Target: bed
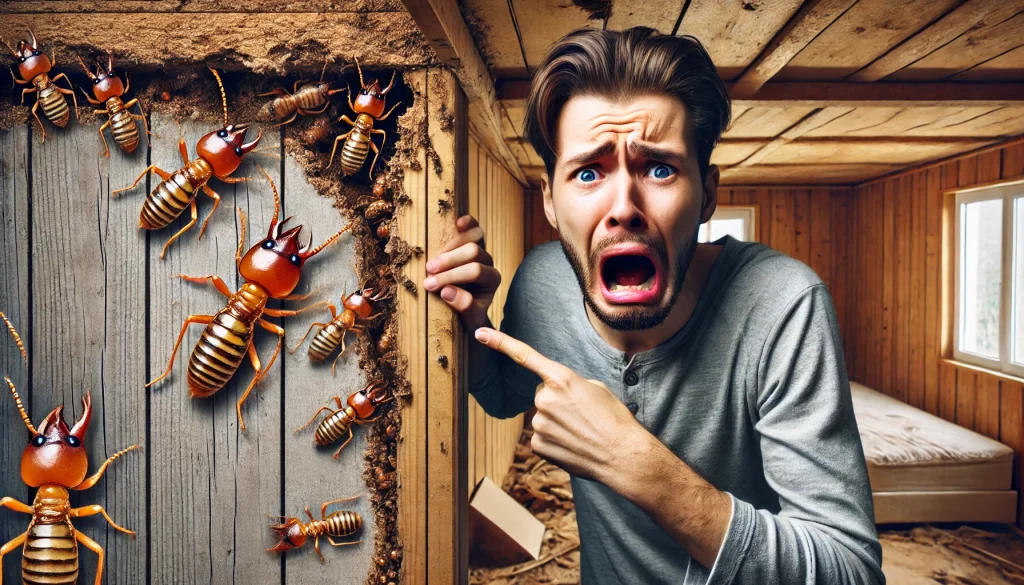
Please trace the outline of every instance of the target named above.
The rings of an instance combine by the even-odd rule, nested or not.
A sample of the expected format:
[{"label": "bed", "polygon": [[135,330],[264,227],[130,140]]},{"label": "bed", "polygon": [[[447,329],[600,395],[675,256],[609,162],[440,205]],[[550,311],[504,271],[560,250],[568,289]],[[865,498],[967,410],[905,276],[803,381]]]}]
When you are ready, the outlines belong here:
[{"label": "bed", "polygon": [[1017,493],[1011,489],[1014,452],[1005,445],[935,416],[855,382],[851,382],[853,404],[864,449],[874,501],[876,523],[971,522],[1013,523],[1016,519]]}]

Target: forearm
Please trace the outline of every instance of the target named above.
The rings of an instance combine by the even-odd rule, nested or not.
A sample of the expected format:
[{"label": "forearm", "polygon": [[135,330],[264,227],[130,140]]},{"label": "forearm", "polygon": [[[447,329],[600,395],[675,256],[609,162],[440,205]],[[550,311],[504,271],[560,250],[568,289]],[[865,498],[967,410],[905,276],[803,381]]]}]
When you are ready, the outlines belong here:
[{"label": "forearm", "polygon": [[[507,358],[489,349],[474,338],[470,338],[468,345],[469,371],[469,390],[483,410],[492,417],[504,419],[518,415],[532,406],[532,396],[522,396],[513,389],[515,385],[508,382],[513,373],[509,369],[515,367]],[[484,326],[491,327],[488,319]],[[476,330],[466,330],[471,333]]]},{"label": "forearm", "polygon": [[730,496],[711,485],[652,435],[641,427],[634,438],[625,443],[622,454],[616,457],[614,468],[600,480],[643,510],[669,535],[682,545],[696,561],[709,568],[714,564],[728,529],[732,512],[732,504]]}]

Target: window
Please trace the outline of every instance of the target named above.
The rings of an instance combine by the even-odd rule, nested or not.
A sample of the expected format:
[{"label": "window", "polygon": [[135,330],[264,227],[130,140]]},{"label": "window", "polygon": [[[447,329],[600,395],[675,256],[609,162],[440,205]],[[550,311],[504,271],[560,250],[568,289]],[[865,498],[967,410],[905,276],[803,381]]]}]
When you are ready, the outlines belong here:
[{"label": "window", "polygon": [[958,192],[956,196],[955,306],[954,355],[956,359],[1014,375],[1024,375],[1024,181],[980,189]]},{"label": "window", "polygon": [[713,242],[724,236],[729,235],[740,241],[757,241],[757,207],[753,205],[719,205],[710,220],[699,226],[698,241],[702,243]]}]

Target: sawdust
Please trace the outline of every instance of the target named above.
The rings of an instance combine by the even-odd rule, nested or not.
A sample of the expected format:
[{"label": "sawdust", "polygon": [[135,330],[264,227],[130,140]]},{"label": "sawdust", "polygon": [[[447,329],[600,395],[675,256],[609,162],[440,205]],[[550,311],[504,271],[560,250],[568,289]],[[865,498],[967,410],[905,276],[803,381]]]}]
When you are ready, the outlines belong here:
[{"label": "sawdust", "polygon": [[[911,527],[879,527],[879,538],[883,551],[883,570],[889,583],[906,585],[1024,585],[1024,532],[1011,526],[986,525],[984,529],[972,526],[925,526]],[[516,449],[515,460],[503,483],[503,489],[531,511],[548,527],[539,560],[506,567],[483,567],[480,560],[471,556],[470,585],[566,585],[579,583],[578,530],[568,474],[532,453],[529,443],[533,431],[525,430]]]}]

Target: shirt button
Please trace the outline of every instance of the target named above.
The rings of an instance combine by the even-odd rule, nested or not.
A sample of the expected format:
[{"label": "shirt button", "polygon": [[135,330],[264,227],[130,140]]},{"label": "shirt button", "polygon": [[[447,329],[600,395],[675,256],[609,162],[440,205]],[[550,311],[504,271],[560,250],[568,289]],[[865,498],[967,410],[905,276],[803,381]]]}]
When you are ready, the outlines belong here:
[{"label": "shirt button", "polygon": [[639,383],[639,379],[638,375],[634,372],[628,372],[625,377],[625,383],[630,386],[634,386]]},{"label": "shirt button", "polygon": [[634,416],[637,413],[639,408],[637,403],[633,402],[629,402],[626,406]]}]

